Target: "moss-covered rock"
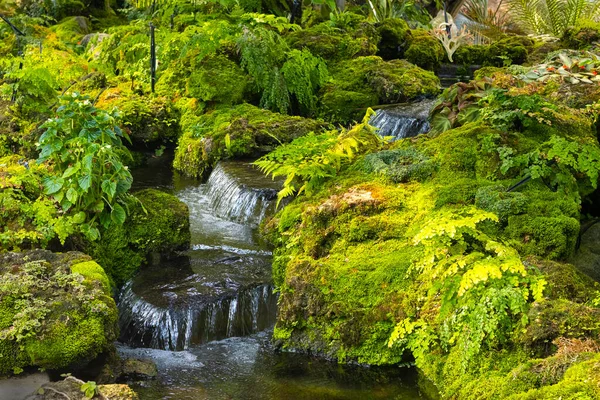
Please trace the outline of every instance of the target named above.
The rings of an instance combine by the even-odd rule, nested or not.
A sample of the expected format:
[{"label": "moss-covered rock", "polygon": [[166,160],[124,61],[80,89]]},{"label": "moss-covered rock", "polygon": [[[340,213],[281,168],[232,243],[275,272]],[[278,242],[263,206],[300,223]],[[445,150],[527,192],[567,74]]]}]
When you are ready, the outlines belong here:
[{"label": "moss-covered rock", "polygon": [[175,143],[179,135],[179,114],[169,97],[156,95],[143,95],[132,90],[131,83],[123,83],[103,91],[97,103],[97,108],[109,110],[116,106],[121,113],[121,125],[128,134],[135,148],[157,148],[162,145],[171,145]]},{"label": "moss-covered rock", "polygon": [[335,122],[347,123],[362,118],[367,108],[379,104],[389,104],[405,102],[420,96],[433,96],[439,92],[439,79],[433,74],[403,60],[394,60],[387,62],[377,56],[362,57],[339,63],[332,72],[332,81],[323,88],[321,100],[322,105],[321,116]]},{"label": "moss-covered rock", "polygon": [[255,157],[271,150],[279,144],[288,142],[309,132],[317,132],[323,130],[328,124],[314,120],[283,115],[255,107],[249,104],[243,104],[232,108],[220,109],[199,116],[187,117],[186,131],[179,141],[175,156],[174,167],[189,176],[196,177],[204,177],[221,158],[234,158]]},{"label": "moss-covered rock", "polygon": [[358,24],[357,28],[342,29],[334,27],[328,22],[324,22],[309,28],[292,32],[286,36],[286,40],[292,48],[301,49],[308,48],[313,55],[321,57],[328,61],[337,61],[349,59],[354,57],[374,55],[377,51],[377,45],[380,39],[378,33],[373,26],[367,23]]},{"label": "moss-covered rock", "polygon": [[445,50],[439,40],[433,36],[428,31],[417,29],[419,30],[413,30],[409,45],[405,52],[404,57],[410,62],[422,68],[430,70],[434,70],[439,67],[446,56]]},{"label": "moss-covered rock", "polygon": [[21,253],[5,253],[0,256],[0,273],[2,277],[0,285],[0,375],[16,373],[27,367],[38,367],[48,369],[58,369],[81,367],[111,347],[117,336],[117,310],[108,285],[108,279],[102,268],[84,253],[72,252],[61,254],[43,250],[33,250]]},{"label": "moss-covered rock", "polygon": [[237,104],[243,101],[250,79],[238,65],[223,55],[215,55],[207,57],[197,64],[192,64],[192,72],[187,80],[187,96],[195,98],[207,102],[216,102],[224,104]]},{"label": "moss-covered rock", "polygon": [[378,50],[377,55],[381,57],[385,60],[403,58],[404,54],[410,43],[412,38],[410,30],[407,23],[401,19],[393,19],[389,18],[375,25],[381,38],[378,44]]},{"label": "moss-covered rock", "polygon": [[51,28],[51,31],[55,33],[61,42],[77,44],[83,37],[91,32],[91,23],[86,17],[79,16],[65,18],[56,25]]},{"label": "moss-covered rock", "polygon": [[130,214],[125,224],[103,232],[99,241],[83,243],[82,247],[87,253],[92,255],[104,268],[115,284],[119,286],[131,278],[140,267],[156,254],[170,254],[176,251],[188,249],[190,242],[189,217],[189,211],[187,206],[173,195],[153,189],[145,189],[134,194],[135,198],[129,205]]},{"label": "moss-covered rock", "polygon": [[584,232],[581,238],[580,246],[570,259],[570,262],[576,266],[581,271],[598,282],[600,282],[600,224],[596,223]]},{"label": "moss-covered rock", "polygon": [[563,35],[562,42],[564,48],[575,49],[583,49],[591,47],[597,42],[600,41],[600,23],[592,21],[588,21],[584,20],[579,22],[574,26],[568,28]]}]

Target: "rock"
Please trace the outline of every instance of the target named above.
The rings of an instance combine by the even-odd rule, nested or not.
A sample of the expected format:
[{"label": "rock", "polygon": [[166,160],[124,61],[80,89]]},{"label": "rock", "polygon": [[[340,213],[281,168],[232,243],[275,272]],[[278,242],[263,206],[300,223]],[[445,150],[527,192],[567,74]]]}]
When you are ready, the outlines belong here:
[{"label": "rock", "polygon": [[[43,385],[38,389],[37,393],[26,398],[26,400],[63,400],[67,399],[78,400],[84,398],[81,388],[86,382],[70,376],[61,381],[55,382],[50,382]],[[92,399],[121,400],[137,400],[139,399],[136,393],[126,385],[122,384],[112,384],[108,385],[100,385],[96,386],[97,390],[96,395]]]},{"label": "rock", "polygon": [[131,381],[148,380],[155,379],[158,374],[158,371],[156,366],[153,362],[149,360],[131,359],[127,359],[123,361],[121,374],[118,378],[119,382]]},{"label": "rock", "polygon": [[32,250],[20,253],[5,253],[0,256],[0,324],[0,346],[0,375],[17,373],[27,367],[37,367],[51,370],[82,367],[112,347],[117,335],[117,308],[112,298],[108,278],[102,268],[88,256],[80,252],[53,253],[47,250]]},{"label": "rock", "polygon": [[151,259],[153,254],[171,254],[177,251],[186,250],[190,245],[189,212],[188,207],[175,196],[155,189],[145,189],[134,194],[136,198],[128,204],[130,214],[125,224],[104,232],[102,237],[99,241],[83,244],[84,251],[96,258],[116,284],[120,285],[132,277],[141,265]]},{"label": "rock", "polygon": [[581,271],[600,283],[600,223],[596,223],[589,228],[582,236],[579,250],[574,255],[569,261]]},{"label": "rock", "polygon": [[47,373],[40,372],[31,374],[3,379],[0,380],[0,399],[15,400],[21,400],[32,394],[42,385],[50,381]]}]

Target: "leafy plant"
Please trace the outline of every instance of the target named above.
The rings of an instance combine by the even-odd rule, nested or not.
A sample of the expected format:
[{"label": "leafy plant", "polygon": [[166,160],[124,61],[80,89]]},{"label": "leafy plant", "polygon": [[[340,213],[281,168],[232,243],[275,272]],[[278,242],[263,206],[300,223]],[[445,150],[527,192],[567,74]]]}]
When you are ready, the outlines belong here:
[{"label": "leafy plant", "polygon": [[546,282],[540,277],[528,273],[516,250],[492,239],[484,233],[484,225],[497,222],[497,215],[472,207],[461,210],[442,210],[428,217],[421,229],[413,238],[413,245],[422,250],[412,267],[412,273],[419,284],[416,290],[422,293],[416,314],[400,320],[389,339],[388,346],[400,345],[411,350],[418,364],[424,362],[432,347],[439,347],[444,350],[457,346],[460,350],[461,360],[464,368],[477,355],[484,346],[491,348],[509,341],[516,328],[527,323],[527,311],[532,301],[542,301]]},{"label": "leafy plant", "polygon": [[468,83],[460,82],[445,90],[432,110],[430,114],[431,128],[430,135],[437,135],[450,129],[478,119],[480,111],[479,101],[487,95],[492,88],[492,83],[490,78],[484,78],[480,80],[474,80]]},{"label": "leafy plant", "polygon": [[[467,23],[470,31],[474,33],[476,42],[489,41],[501,36],[510,29],[510,18],[504,6],[504,0],[497,2],[493,8],[488,0],[468,0],[464,2],[461,12],[471,21]],[[486,40],[481,40],[482,37]]]},{"label": "leafy plant", "polygon": [[370,118],[375,112],[369,108],[361,124],[355,125],[352,129],[343,131],[339,134],[334,131],[318,134],[311,133],[279,147],[274,151],[254,162],[265,174],[270,175],[274,178],[282,176],[286,177],[283,188],[278,194],[278,203],[284,198],[294,194],[299,195],[303,193],[311,194],[327,179],[333,177],[359,155],[379,149],[383,143],[382,138],[376,133],[376,129],[368,124]]},{"label": "leafy plant", "polygon": [[50,195],[58,202],[64,212],[74,217],[74,222],[79,224],[79,230],[91,240],[97,239],[100,235],[98,224],[107,229],[113,223],[122,225],[126,218],[125,198],[133,180],[131,174],[123,162],[123,158],[129,158],[130,154],[121,141],[128,138],[116,124],[119,117],[117,111],[107,112],[95,108],[87,97],[74,93],[61,98],[61,105],[58,109],[56,117],[48,120],[40,127],[45,131],[39,139],[38,148],[40,152],[38,163],[48,162],[52,169],[52,175],[43,180],[46,195]]},{"label": "leafy plant", "polygon": [[88,381],[81,385],[81,392],[83,392],[85,397],[89,399],[92,399],[95,395],[99,393],[99,389],[95,381]]},{"label": "leafy plant", "polygon": [[536,34],[550,34],[556,37],[562,37],[564,33],[569,26],[574,25],[581,19],[586,19],[593,20],[600,16],[600,0],[508,0],[509,12],[514,22],[518,24],[525,32]]},{"label": "leafy plant", "polygon": [[592,52],[587,52],[563,50],[558,53],[550,55],[543,64],[532,67],[525,73],[518,75],[518,78],[528,83],[533,82],[544,82],[551,79],[557,79],[563,82],[574,84],[592,84],[600,82],[600,76],[598,76],[600,69],[600,57]]},{"label": "leafy plant", "polygon": [[423,6],[422,2],[413,0],[366,0],[369,7],[369,17],[377,22],[381,22],[387,19],[397,18],[407,20],[408,23],[415,26],[424,27],[428,25],[429,21],[429,14]]},{"label": "leafy plant", "polygon": [[315,57],[307,49],[301,50],[290,50],[287,44],[276,31],[260,27],[250,30],[246,30],[243,36],[238,40],[242,58],[242,65],[254,79],[257,87],[262,93],[260,106],[266,108],[286,114],[292,107],[294,97],[309,115],[315,110],[317,101],[316,94],[328,77],[328,71],[325,63],[321,58]]}]

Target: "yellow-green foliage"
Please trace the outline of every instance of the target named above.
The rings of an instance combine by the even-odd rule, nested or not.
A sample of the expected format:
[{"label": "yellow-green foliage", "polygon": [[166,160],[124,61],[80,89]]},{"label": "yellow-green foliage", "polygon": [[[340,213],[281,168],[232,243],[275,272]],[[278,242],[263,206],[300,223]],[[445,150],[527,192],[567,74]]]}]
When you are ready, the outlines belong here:
[{"label": "yellow-green foliage", "polygon": [[383,61],[379,56],[370,56],[339,63],[332,72],[332,80],[323,88],[321,116],[331,121],[347,123],[360,119],[368,107],[380,104],[391,104],[405,102],[419,96],[433,96],[439,92],[439,79],[433,74],[403,60]]},{"label": "yellow-green foliage", "polygon": [[56,33],[58,39],[64,42],[75,44],[81,40],[83,36],[91,32],[91,22],[85,17],[78,16],[76,17],[69,17],[62,20],[51,28],[52,32]]},{"label": "yellow-green foliage", "polygon": [[17,373],[26,367],[36,367],[48,369],[59,369],[84,365],[112,346],[117,334],[117,309],[111,294],[107,276],[99,265],[82,253],[54,253],[44,250],[36,250],[23,253],[5,253],[0,256],[0,272],[2,276],[0,287],[0,375]]},{"label": "yellow-green foliage", "polygon": [[[427,377],[434,381],[444,398],[499,399],[563,381],[544,381],[540,370],[532,367],[515,379],[514,368],[526,369],[531,357],[551,357],[555,340],[587,340],[597,337],[600,328],[599,309],[592,305],[593,282],[574,271],[572,266],[522,256],[527,255],[564,260],[573,251],[578,232],[581,197],[590,193],[598,176],[594,165],[598,144],[588,116],[547,99],[524,96],[532,87],[510,90],[510,98],[501,96],[487,103],[482,120],[451,129],[435,137],[422,136],[397,142],[389,149],[364,157],[311,195],[296,199],[265,225],[264,230],[275,244],[273,274],[281,293],[275,337],[284,347],[297,348],[346,360],[378,364],[397,363],[409,351]],[[532,174],[533,180],[508,193],[507,189],[524,177],[520,161],[528,165],[536,159],[555,160],[545,176]],[[571,360],[563,364],[565,370],[576,361]]]},{"label": "yellow-green foliage", "polygon": [[[244,104],[231,108],[223,108],[201,115],[194,115],[198,111],[193,108],[181,117],[185,122],[183,135],[179,140],[173,167],[189,176],[198,177],[205,176],[219,160],[224,158],[256,156],[269,150],[280,144],[288,142],[309,132],[320,132],[327,124],[314,120],[297,117],[293,117],[271,112],[248,104]],[[226,146],[226,138],[229,138],[230,145]]]},{"label": "yellow-green foliage", "polygon": [[43,194],[42,180],[48,173],[46,167],[37,165],[34,160],[22,159],[18,156],[9,156],[0,159],[0,250],[18,250],[48,245],[51,240],[57,237],[63,241],[75,231],[74,217],[67,217],[58,212],[57,204],[50,197]]}]

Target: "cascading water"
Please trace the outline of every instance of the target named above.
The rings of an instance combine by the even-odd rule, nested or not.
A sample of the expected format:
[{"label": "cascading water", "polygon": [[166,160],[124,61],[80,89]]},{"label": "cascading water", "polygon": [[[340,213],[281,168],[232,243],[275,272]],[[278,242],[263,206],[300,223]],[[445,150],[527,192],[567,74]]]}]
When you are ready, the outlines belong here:
[{"label": "cascading water", "polygon": [[271,285],[271,253],[256,236],[254,227],[273,209],[279,183],[266,178],[249,163],[228,162],[218,164],[206,184],[190,186],[178,191],[177,195],[190,208],[191,249],[178,257],[144,269],[122,289],[119,302],[121,335],[120,340],[128,345],[170,350],[182,350],[205,342],[250,334],[268,328],[275,322],[277,297]]},{"label": "cascading water", "polygon": [[239,223],[257,226],[260,222],[275,205],[273,201],[277,197],[277,193],[281,186],[279,182],[272,180],[257,172],[255,168],[249,163],[231,162],[221,162],[216,166],[207,183],[207,194],[216,215]]},{"label": "cascading water", "polygon": [[405,104],[377,110],[375,115],[370,119],[369,124],[379,129],[378,132],[382,137],[393,137],[394,140],[417,136],[428,131],[430,127],[428,122],[428,118],[430,111],[433,107],[435,100],[424,100],[419,102]]},{"label": "cascading water", "polygon": [[273,211],[278,185],[265,178],[247,163],[220,163],[207,183],[202,185],[178,179],[166,179],[164,164],[151,162],[145,171],[136,171],[137,189],[155,185],[174,192],[190,209],[191,249],[176,257],[145,268],[122,289],[119,302],[121,334],[119,352],[123,358],[149,358],[158,365],[159,377],[155,380],[132,385],[142,400],[222,400],[226,399],[265,400],[339,399],[344,400],[423,398],[418,390],[416,373],[411,370],[344,367],[301,354],[276,352],[270,343],[271,331],[276,315],[277,297],[271,284],[271,253],[258,236],[255,228],[263,217]]},{"label": "cascading water", "polygon": [[170,350],[185,350],[191,346],[235,336],[244,336],[264,330],[271,326],[276,316],[277,298],[271,285],[263,285],[241,290],[231,296],[226,296],[216,299],[186,298],[183,303],[178,303],[178,296],[170,293],[164,296],[172,302],[167,307],[160,307],[145,300],[132,290],[132,284],[127,284],[121,294],[120,311],[121,341],[131,346]]}]

